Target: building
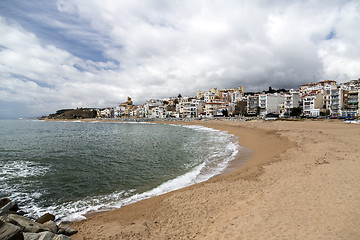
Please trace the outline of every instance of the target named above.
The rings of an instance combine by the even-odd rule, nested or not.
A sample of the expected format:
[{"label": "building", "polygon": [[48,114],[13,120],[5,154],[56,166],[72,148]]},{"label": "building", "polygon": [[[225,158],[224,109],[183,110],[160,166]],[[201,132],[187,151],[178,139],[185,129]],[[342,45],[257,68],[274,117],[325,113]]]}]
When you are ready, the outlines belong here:
[{"label": "building", "polygon": [[259,95],[257,94],[253,95],[248,95],[247,98],[247,114],[250,115],[258,115],[260,110],[259,101]]},{"label": "building", "polygon": [[316,117],[320,116],[320,109],[322,108],[323,100],[323,96],[321,92],[321,90],[314,90],[306,94],[302,97],[303,109],[303,115],[309,117]]},{"label": "building", "polygon": [[196,98],[199,99],[203,99],[205,103],[217,101],[228,102],[235,102],[241,100],[241,99],[244,95],[244,87],[242,86],[237,87],[239,88],[223,89],[211,88],[210,90],[203,92],[199,90],[197,92]]},{"label": "building", "polygon": [[259,104],[260,110],[259,114],[263,117],[269,113],[278,114],[280,114],[280,108],[282,103],[284,102],[284,97],[280,94],[276,93],[274,94],[260,94],[259,97]]},{"label": "building", "polygon": [[342,88],[338,87],[339,88],[331,89],[330,98],[330,113],[332,117],[338,117],[342,116],[342,109],[343,105],[342,96]]},{"label": "building", "polygon": [[122,103],[115,109],[115,114],[113,114],[117,117],[130,117],[130,114],[134,107],[133,103],[131,99],[131,97],[128,97],[126,102]]},{"label": "building", "polygon": [[198,102],[196,101],[192,101],[192,99],[188,99],[187,101],[181,101],[177,106],[179,113],[180,117],[185,118],[193,118],[198,117]]},{"label": "building", "polygon": [[97,112],[97,117],[102,118],[111,118],[112,114],[112,109],[110,108],[104,108],[106,109],[102,109]]},{"label": "building", "polygon": [[223,107],[227,107],[227,104],[223,102],[217,101],[215,102],[206,102],[205,105],[205,111],[206,117],[213,117],[217,116],[218,110],[219,109]]},{"label": "building", "polygon": [[301,100],[299,92],[294,90],[290,90],[290,92],[283,95],[284,100],[282,105],[280,109],[280,114],[282,117],[285,116],[290,116],[291,113],[294,108],[296,108],[300,107],[300,100]]},{"label": "building", "polygon": [[359,100],[360,90],[344,90],[343,92],[342,90],[343,104],[343,108],[342,115],[345,116],[352,117],[359,116]]}]

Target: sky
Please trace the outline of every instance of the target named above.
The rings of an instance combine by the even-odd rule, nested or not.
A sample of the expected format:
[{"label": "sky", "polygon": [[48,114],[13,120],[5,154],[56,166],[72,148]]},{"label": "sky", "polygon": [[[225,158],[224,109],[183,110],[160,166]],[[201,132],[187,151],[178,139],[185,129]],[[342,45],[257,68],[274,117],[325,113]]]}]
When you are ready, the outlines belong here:
[{"label": "sky", "polygon": [[360,0],[293,0],[141,0],[31,0],[0,0],[0,118],[35,117],[54,113],[57,109],[84,107],[113,107],[125,101],[129,95],[137,105],[148,99],[176,96],[180,93],[184,96],[195,96],[198,89],[204,91],[213,88],[233,88],[244,85],[246,91],[256,91],[267,90],[269,86],[273,88],[297,88],[302,84],[330,79],[340,83],[360,78]]}]

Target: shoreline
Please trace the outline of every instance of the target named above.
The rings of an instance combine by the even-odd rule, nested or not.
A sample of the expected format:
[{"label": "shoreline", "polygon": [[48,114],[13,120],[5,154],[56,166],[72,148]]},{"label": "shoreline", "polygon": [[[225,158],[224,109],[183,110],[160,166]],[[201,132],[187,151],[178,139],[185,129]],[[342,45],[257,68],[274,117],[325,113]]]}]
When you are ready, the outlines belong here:
[{"label": "shoreline", "polygon": [[226,175],[219,175],[207,181],[116,209],[111,211],[98,214],[82,221],[71,223],[79,231],[72,239],[186,239],[190,238],[203,239],[360,239],[360,231],[357,226],[360,219],[360,211],[358,204],[360,197],[360,160],[360,155],[357,151],[360,147],[360,127],[356,124],[346,124],[336,121],[268,122],[260,121],[242,122],[196,122],[197,125],[214,128],[239,136],[239,144],[254,151],[253,157],[239,169]]},{"label": "shoreline", "polygon": [[[87,219],[73,222],[75,228],[79,226],[79,224],[87,222],[97,218],[103,218],[104,215],[110,215],[114,213],[116,215],[122,215],[125,211],[126,218],[124,219],[128,224],[133,225],[133,222],[127,222],[128,218],[128,214],[132,215],[134,208],[139,208],[139,206],[144,205],[148,208],[147,204],[156,205],[151,207],[156,207],[158,199],[166,198],[174,194],[180,193],[189,189],[197,188],[199,186],[213,182],[222,181],[233,174],[243,179],[250,180],[254,180],[261,174],[262,166],[271,162],[273,156],[278,154],[286,149],[286,148],[294,146],[293,143],[281,138],[277,134],[272,135],[273,131],[267,131],[264,133],[255,129],[241,127],[239,134],[239,129],[226,125],[222,125],[220,121],[211,121],[169,122],[163,121],[154,123],[162,124],[195,125],[202,126],[227,132],[237,138],[237,142],[240,148],[236,156],[221,173],[212,177],[206,181],[198,183],[167,193],[127,205],[120,208],[102,212],[91,213],[86,215]],[[278,145],[282,147],[278,150],[268,155],[269,149]],[[270,145],[260,140],[265,137],[273,143]],[[81,232],[73,237],[75,239],[82,239]],[[263,148],[263,150],[259,151],[259,147]],[[257,149],[254,154],[253,148]]]},{"label": "shoreline", "polygon": [[[203,181],[193,183],[189,185],[180,188],[180,189],[212,179],[232,172],[236,170],[247,162],[253,154],[251,150],[239,145],[238,137],[225,131],[221,131],[228,135],[230,139],[233,143],[237,145],[237,152],[235,156],[233,156],[231,160],[226,162],[226,167],[220,170],[214,175],[210,177],[206,180],[201,180]],[[58,120],[51,119],[47,119],[43,121],[64,122],[91,122],[108,123],[127,123],[127,121],[120,121],[116,119],[107,119],[103,120],[93,119],[56,119]],[[152,124],[163,124],[183,126],[186,125],[198,126],[202,126],[200,121],[153,121]],[[92,210],[82,215],[86,218],[92,217],[98,214],[118,209],[118,207],[105,206],[97,210]],[[81,218],[75,219],[69,221],[80,221]],[[135,202],[132,202],[126,204],[120,207],[135,203]],[[146,124],[146,122],[135,122],[141,124]],[[141,201],[148,198],[147,196],[146,198],[136,201],[136,202]],[[168,192],[164,192],[159,195],[165,194]],[[170,191],[174,191],[178,189],[174,189]],[[211,127],[207,128],[215,129]]]},{"label": "shoreline", "polygon": [[[238,152],[233,160],[229,162],[225,169],[224,169],[218,174],[210,178],[210,179],[215,177],[219,175],[225,175],[232,172],[237,170],[238,168],[242,166],[251,158],[253,154],[252,150],[243,146],[239,144],[238,137],[233,134],[229,134],[234,136],[237,139],[231,140],[239,146]],[[58,119],[45,119],[41,121],[75,122],[97,122],[101,123],[110,122],[116,122],[127,123],[127,121],[125,121],[114,119]],[[190,125],[205,126],[202,125],[203,121],[199,120],[195,121],[157,121],[155,120],[150,123],[157,124]],[[142,123],[146,124],[149,122],[135,122],[140,124]],[[133,124],[134,122],[128,122]],[[95,213],[91,213],[92,216]],[[213,120],[209,122],[214,122]],[[223,131],[226,132],[228,131]],[[102,212],[104,211],[99,211]]]},{"label": "shoreline", "polygon": [[[248,160],[249,161],[253,154],[252,150],[241,145],[240,146],[239,140],[239,136],[237,136],[227,131],[220,130],[220,131],[224,132],[230,136],[232,142],[236,142],[236,143],[238,147],[238,151],[236,155],[232,160],[228,162],[226,167],[219,173],[211,177],[210,179],[206,180],[207,181],[218,176],[222,176],[230,173],[235,171],[245,164]],[[188,125],[201,126],[205,127],[205,125],[201,125],[202,121],[194,121],[184,122],[180,121],[178,122],[170,121],[172,122],[164,121],[154,121],[155,124],[163,124],[184,125]],[[209,127],[208,128],[219,130],[217,128]],[[199,183],[194,183],[197,184]]]}]

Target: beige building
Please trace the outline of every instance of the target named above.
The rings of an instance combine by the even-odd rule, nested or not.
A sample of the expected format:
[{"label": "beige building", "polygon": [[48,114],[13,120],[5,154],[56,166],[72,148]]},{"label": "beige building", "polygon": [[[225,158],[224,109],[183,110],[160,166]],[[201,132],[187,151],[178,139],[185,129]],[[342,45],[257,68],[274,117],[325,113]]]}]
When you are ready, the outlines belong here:
[{"label": "beige building", "polygon": [[123,115],[121,113],[121,116],[128,117],[130,117],[131,114],[130,114],[132,110],[133,110],[135,106],[134,106],[132,101],[131,98],[132,97],[128,97],[126,102],[120,104],[119,106],[121,110],[124,110]]}]

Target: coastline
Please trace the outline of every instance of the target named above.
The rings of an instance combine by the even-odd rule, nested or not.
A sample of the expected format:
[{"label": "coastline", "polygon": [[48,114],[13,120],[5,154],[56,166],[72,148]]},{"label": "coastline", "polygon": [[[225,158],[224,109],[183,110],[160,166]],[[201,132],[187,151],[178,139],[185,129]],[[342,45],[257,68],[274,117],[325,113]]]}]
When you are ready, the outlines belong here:
[{"label": "coastline", "polygon": [[[234,171],[245,164],[251,157],[253,155],[253,151],[252,150],[241,145],[239,145],[238,137],[236,135],[229,133],[230,135],[234,135],[232,141],[237,143],[238,147],[239,147],[238,152],[234,159],[230,161],[226,167],[223,171],[216,175],[210,178],[216,177],[218,175],[225,175]],[[91,118],[89,119],[45,119],[41,121],[48,121],[71,122],[107,122],[121,122],[125,123],[128,121],[120,121],[116,119],[102,119],[100,120],[98,119]],[[154,124],[187,125],[191,125],[206,126],[201,123],[205,123],[202,121],[152,121],[150,122]],[[86,214],[87,216],[97,214],[91,212],[90,214]],[[138,123],[149,123],[147,122],[135,122]],[[227,132],[226,130],[223,132]]]},{"label": "coastline", "polygon": [[[177,125],[177,127],[184,126],[180,128],[189,128],[195,131],[205,131],[214,136],[221,135],[232,142],[229,144],[221,141],[217,140],[217,144],[226,148],[227,148],[231,145],[230,149],[232,149],[227,157],[220,157],[223,161],[218,165],[214,165],[211,167],[202,167],[201,171],[195,175],[193,173],[196,169],[175,178],[168,182],[164,182],[155,188],[139,194],[139,196],[136,200],[124,201],[126,205],[148,198],[181,188],[211,179],[219,175],[224,175],[237,169],[248,161],[252,154],[252,151],[238,144],[238,137],[223,131],[219,131],[215,130],[215,133],[212,133],[215,129],[202,127],[195,121],[163,121],[152,121],[151,124],[165,125]],[[147,122],[133,122],[123,121],[116,119],[106,119],[100,120],[91,118],[89,119],[47,119],[42,121],[58,122],[85,123],[95,122],[103,124],[108,123],[125,123],[147,124]],[[83,219],[83,216],[87,218],[103,212],[110,211],[119,208],[120,204],[120,199],[118,205],[116,202],[107,206],[103,206],[96,210],[82,211],[81,216],[65,218],[69,215],[65,215],[64,221],[77,221]],[[191,182],[187,183],[183,181],[179,181],[178,179],[184,179],[185,175],[191,176]],[[165,187],[161,187],[174,180],[179,182],[179,184],[170,184],[173,188]],[[217,148],[220,152],[221,152],[221,148]]]},{"label": "coastline", "polygon": [[[263,132],[255,129],[244,127],[241,128],[220,124],[225,122],[219,121],[201,121],[179,122],[170,122],[163,121],[155,123],[166,124],[191,125],[197,125],[215,129],[227,132],[237,138],[237,141],[241,148],[236,156],[224,170],[224,171],[204,182],[199,183],[158,196],[131,204],[118,209],[102,212],[87,214],[87,219],[73,222],[74,226],[77,227],[79,223],[87,222],[102,216],[120,211],[118,214],[123,215],[124,213],[132,215],[133,207],[141,209],[143,204],[145,203],[154,201],[154,203],[150,203],[154,208],[158,208],[157,200],[158,198],[162,199],[175,193],[181,192],[205,184],[215,181],[222,181],[223,176],[224,178],[236,173],[237,177],[249,180],[255,180],[261,172],[262,165],[266,164],[272,161],[272,157],[278,154],[288,148],[293,146],[293,143],[281,138],[277,135],[272,135],[273,131],[267,131]],[[83,239],[81,232],[74,237],[74,239]],[[256,149],[255,155],[252,149]],[[128,219],[134,216],[130,216],[125,218]],[[266,143],[267,139],[271,144]]]},{"label": "coastline", "polygon": [[356,226],[360,216],[360,211],[357,206],[360,196],[359,155],[355,149],[359,149],[360,128],[354,124],[346,124],[336,121],[268,122],[259,121],[243,122],[220,121],[212,122],[203,122],[189,123],[226,131],[238,137],[239,144],[254,151],[253,156],[240,169],[225,175],[219,175],[205,182],[200,183],[162,195],[148,199],[111,211],[98,214],[82,221],[71,223],[79,232],[72,239],[183,239],[187,238],[206,239],[217,239],[221,238],[234,239],[306,239],[359,239],[360,231]]}]

